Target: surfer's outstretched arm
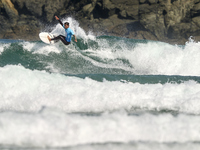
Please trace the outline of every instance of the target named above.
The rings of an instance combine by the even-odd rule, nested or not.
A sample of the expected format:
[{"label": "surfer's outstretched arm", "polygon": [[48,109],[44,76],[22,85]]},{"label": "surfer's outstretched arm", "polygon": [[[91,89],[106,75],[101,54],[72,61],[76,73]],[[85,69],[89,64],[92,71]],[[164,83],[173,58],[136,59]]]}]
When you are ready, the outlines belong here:
[{"label": "surfer's outstretched arm", "polygon": [[73,35],[75,39],[75,42],[77,42],[77,39],[75,35]]},{"label": "surfer's outstretched arm", "polygon": [[58,20],[61,25],[63,26],[63,24],[57,16],[55,16],[56,20]]}]

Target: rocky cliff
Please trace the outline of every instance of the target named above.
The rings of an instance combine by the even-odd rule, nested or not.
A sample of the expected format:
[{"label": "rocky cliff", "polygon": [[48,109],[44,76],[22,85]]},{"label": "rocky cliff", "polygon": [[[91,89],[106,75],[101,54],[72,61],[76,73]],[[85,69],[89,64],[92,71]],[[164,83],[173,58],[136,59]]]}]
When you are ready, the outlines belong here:
[{"label": "rocky cliff", "polygon": [[200,0],[0,0],[0,38],[7,39],[16,39],[37,40],[39,32],[48,24],[53,24],[58,22],[55,22],[54,15],[58,15],[60,18],[68,16],[72,16],[79,21],[81,27],[87,31],[91,29],[94,33],[112,35],[138,39],[144,39],[164,41],[171,43],[183,44],[190,36],[194,36],[196,40],[200,40]]}]

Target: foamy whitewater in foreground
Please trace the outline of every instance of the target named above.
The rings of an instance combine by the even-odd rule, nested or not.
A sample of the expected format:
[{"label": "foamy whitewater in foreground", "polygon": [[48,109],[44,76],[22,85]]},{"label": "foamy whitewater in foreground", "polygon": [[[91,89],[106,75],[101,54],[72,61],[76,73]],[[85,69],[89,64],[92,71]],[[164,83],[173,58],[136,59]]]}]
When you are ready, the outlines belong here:
[{"label": "foamy whitewater in foreground", "polygon": [[[7,40],[0,40],[0,149],[25,150],[47,149],[88,150],[100,150],[104,149],[113,150],[179,150],[200,149],[200,143],[200,59],[200,43],[190,40],[184,45],[172,45],[161,42],[129,39],[107,36],[94,37],[91,33],[86,34],[76,21],[71,18],[67,18],[63,20],[69,21],[78,38],[78,42],[70,45],[66,47],[60,42],[53,45],[47,45],[39,41],[32,42]],[[58,23],[52,34],[62,34],[62,29]]]}]

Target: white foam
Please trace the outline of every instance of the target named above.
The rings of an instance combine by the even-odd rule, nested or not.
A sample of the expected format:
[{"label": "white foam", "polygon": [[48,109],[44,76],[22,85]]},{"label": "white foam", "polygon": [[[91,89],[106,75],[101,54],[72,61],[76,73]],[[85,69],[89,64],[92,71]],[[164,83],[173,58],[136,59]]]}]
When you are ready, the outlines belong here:
[{"label": "white foam", "polygon": [[2,44],[1,42],[0,49],[0,54],[7,48],[10,46],[10,43],[6,44],[8,43],[5,44],[5,43]]},{"label": "white foam", "polygon": [[40,110],[44,106],[56,108],[69,112],[95,112],[112,111],[118,109],[125,109],[129,110],[133,107],[152,109],[166,109],[183,112],[196,114],[200,114],[199,100],[200,96],[200,84],[193,81],[189,81],[179,84],[173,84],[169,83],[163,84],[153,84],[125,83],[118,81],[112,82],[108,81],[98,82],[88,78],[84,79],[56,74],[50,74],[44,71],[33,71],[26,69],[21,66],[6,66],[0,69],[0,95],[1,99],[0,104],[0,110],[32,111],[35,112]]},{"label": "white foam", "polygon": [[52,52],[56,53],[60,53],[63,49],[63,46],[60,44],[59,43],[53,44],[49,45],[51,44],[40,43],[30,42],[25,41],[25,42],[20,43],[22,44],[24,49],[28,51],[33,52],[33,54],[37,53],[38,54],[42,54],[47,55]]},{"label": "white foam", "polygon": [[[109,62],[108,67],[109,68],[117,66],[127,71],[131,71],[135,74],[147,74],[178,75],[183,75],[200,76],[200,68],[197,66],[200,66],[200,59],[199,61],[200,53],[200,42],[196,42],[192,41],[187,42],[185,46],[170,45],[166,43],[160,42],[154,42],[150,41],[147,43],[138,43],[131,46],[130,43],[125,43],[125,40],[119,40],[115,42],[103,39],[97,39],[96,42],[98,42],[98,49],[92,48],[85,50],[85,52],[89,52],[88,56],[95,56],[100,58],[106,62]],[[121,60],[126,60],[131,64],[126,64]]]},{"label": "white foam", "polygon": [[132,51],[126,51],[123,53],[121,53],[121,56],[127,59],[131,64],[134,68],[136,70],[140,73],[143,74],[155,74],[174,75],[190,75],[199,76],[200,74],[200,70],[198,66],[200,65],[199,56],[200,58],[200,43],[192,43],[186,44],[184,48],[182,48],[176,45],[171,45],[164,43],[160,43],[150,42],[146,44],[137,44],[137,47]]},{"label": "white foam", "polygon": [[24,113],[8,112],[0,113],[0,141],[1,145],[14,145],[20,147],[62,147],[88,144],[105,143],[114,142],[118,143],[139,142],[172,143],[182,143],[200,141],[200,129],[199,124],[200,120],[199,116],[189,116],[185,115],[173,116],[168,114],[156,115],[144,114],[142,115],[130,116],[123,112],[108,113],[98,116],[86,116],[69,114],[51,109],[46,109],[39,113]]},{"label": "white foam", "polygon": [[153,74],[182,75],[195,75],[199,76],[200,74],[200,70],[198,66],[200,65],[199,57],[200,55],[200,51],[199,49],[200,43],[192,43],[188,44],[183,48],[166,44],[158,43],[150,43],[146,44],[138,44],[138,45],[134,50],[131,55],[127,55],[124,57],[129,56],[128,59],[131,63],[138,70],[146,72],[149,74]]}]

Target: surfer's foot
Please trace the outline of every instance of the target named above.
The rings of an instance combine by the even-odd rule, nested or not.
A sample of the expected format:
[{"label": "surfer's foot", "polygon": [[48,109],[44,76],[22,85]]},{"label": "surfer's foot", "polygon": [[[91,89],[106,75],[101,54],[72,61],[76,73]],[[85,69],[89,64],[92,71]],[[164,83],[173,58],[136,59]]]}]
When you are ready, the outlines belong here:
[{"label": "surfer's foot", "polygon": [[50,42],[51,40],[51,39],[48,35],[47,37]]}]

